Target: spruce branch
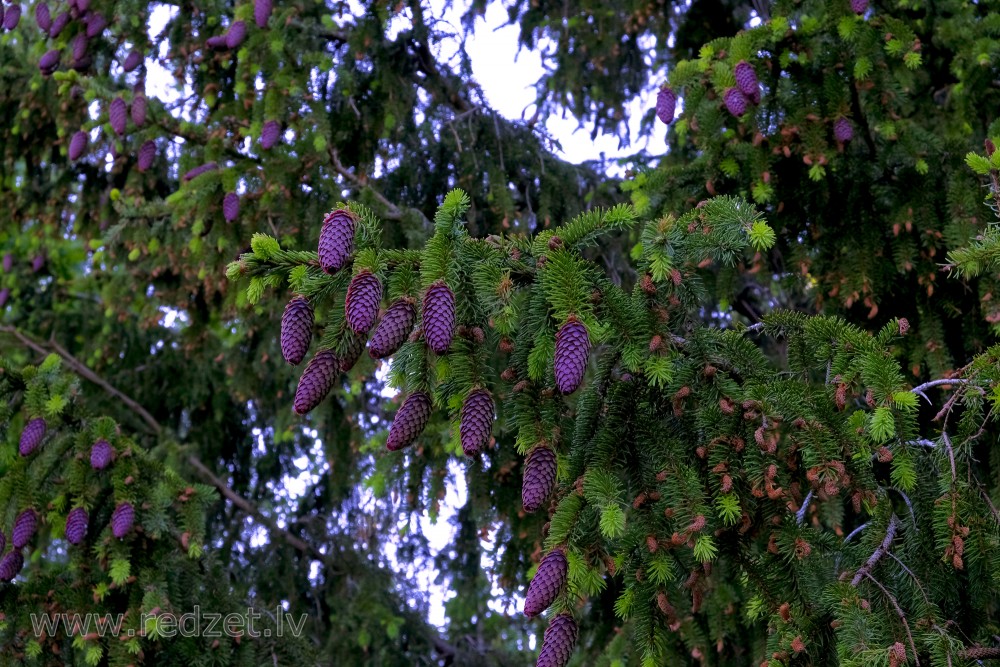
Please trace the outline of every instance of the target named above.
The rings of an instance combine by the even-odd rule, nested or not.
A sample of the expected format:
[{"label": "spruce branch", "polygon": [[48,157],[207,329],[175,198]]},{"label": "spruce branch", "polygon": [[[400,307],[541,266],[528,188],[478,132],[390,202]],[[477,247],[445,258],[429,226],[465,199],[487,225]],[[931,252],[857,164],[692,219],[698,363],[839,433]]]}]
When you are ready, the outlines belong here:
[{"label": "spruce branch", "polygon": [[965,660],[1000,659],[1000,648],[994,647],[973,647],[963,650],[958,653],[958,658]]},{"label": "spruce branch", "polygon": [[878,562],[888,551],[892,543],[895,538],[899,523],[898,519],[895,514],[891,514],[887,530],[886,535],[879,547],[873,553],[862,567],[858,569],[851,582],[852,586],[857,587],[863,578],[870,573],[872,569]]},{"label": "spruce branch", "polygon": [[920,666],[918,654],[908,622],[907,622],[905,613],[899,605],[895,597],[878,581],[867,571],[863,574],[878,587],[888,600],[895,610],[901,621],[906,632],[910,646],[914,656],[915,665]]}]

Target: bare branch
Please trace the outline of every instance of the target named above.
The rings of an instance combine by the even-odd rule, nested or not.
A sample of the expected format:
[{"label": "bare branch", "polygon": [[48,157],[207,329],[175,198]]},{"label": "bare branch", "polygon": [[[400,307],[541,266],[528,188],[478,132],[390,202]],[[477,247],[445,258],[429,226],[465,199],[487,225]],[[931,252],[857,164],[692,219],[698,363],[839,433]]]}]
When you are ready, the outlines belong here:
[{"label": "bare branch", "polygon": [[892,543],[895,538],[899,523],[898,519],[895,514],[891,514],[887,530],[886,535],[881,544],[873,553],[862,567],[858,569],[851,582],[852,586],[857,587],[862,580],[888,551]]}]

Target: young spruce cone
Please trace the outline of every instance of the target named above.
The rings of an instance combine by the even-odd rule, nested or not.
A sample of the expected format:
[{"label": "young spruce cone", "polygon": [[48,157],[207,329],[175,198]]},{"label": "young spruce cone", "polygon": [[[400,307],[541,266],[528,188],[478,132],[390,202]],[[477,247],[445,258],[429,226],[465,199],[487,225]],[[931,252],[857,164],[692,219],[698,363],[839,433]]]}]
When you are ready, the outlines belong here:
[{"label": "young spruce cone", "polygon": [[14,549],[20,549],[27,545],[35,534],[37,527],[38,517],[34,510],[29,508],[17,515],[13,526],[11,543]]},{"label": "young spruce cone", "polygon": [[589,337],[585,326],[572,315],[557,333],[555,342],[554,363],[554,372],[557,390],[564,394],[572,393],[578,388],[584,376],[587,367],[590,349]]},{"label": "young spruce cone", "polygon": [[92,13],[87,16],[86,23],[86,34],[88,38],[93,38],[99,35],[104,31],[108,24],[107,19],[100,13]]},{"label": "young spruce cone", "polygon": [[226,34],[226,46],[231,49],[235,49],[241,45],[245,39],[247,34],[247,27],[245,22],[240,20],[241,21],[235,21],[229,28]]},{"label": "young spruce cone", "polygon": [[746,95],[737,88],[728,88],[724,94],[724,103],[730,114],[736,117],[740,117],[745,114],[748,101]]},{"label": "young spruce cone", "polygon": [[108,467],[112,461],[114,453],[112,446],[105,439],[99,439],[94,443],[92,447],[90,460],[92,469],[97,470],[102,470]]},{"label": "young spruce cone", "polygon": [[55,17],[49,30],[49,37],[52,39],[56,39],[68,24],[70,20],[70,16],[68,12],[62,12]]},{"label": "young spruce cone", "polygon": [[668,87],[664,87],[658,92],[656,106],[656,114],[658,119],[662,122],[669,125],[673,121],[676,109],[677,96],[672,89]]},{"label": "young spruce cone", "polygon": [[132,528],[134,523],[134,508],[129,502],[122,502],[116,506],[112,516],[111,522],[112,532],[115,538],[121,539],[127,535]]},{"label": "young spruce cone", "polygon": [[41,31],[47,33],[50,29],[52,25],[52,19],[49,7],[46,2],[41,2],[35,6],[35,19],[38,26]]},{"label": "young spruce cone", "polygon": [[10,288],[4,288],[0,290],[0,308],[3,308],[6,304],[10,296]]},{"label": "young spruce cone", "polygon": [[4,254],[2,261],[2,267],[4,272],[8,273],[12,270],[13,266],[13,255],[9,252]]},{"label": "young spruce cone", "polygon": [[376,319],[382,296],[382,285],[378,278],[368,270],[363,270],[352,278],[347,291],[345,306],[346,320],[352,331],[357,334],[365,334],[373,325]]},{"label": "young spruce cone", "polygon": [[75,161],[81,157],[85,151],[88,144],[88,135],[85,131],[81,130],[73,134],[70,142],[68,152],[68,156],[71,161]]},{"label": "young spruce cone", "polygon": [[562,591],[566,584],[568,573],[568,562],[564,553],[560,550],[555,550],[548,553],[542,560],[529,586],[525,597],[524,612],[526,616],[533,617],[541,613],[551,605]]},{"label": "young spruce cone", "polygon": [[460,440],[465,455],[470,457],[478,454],[489,441],[495,416],[495,405],[490,395],[486,390],[478,389],[471,392],[464,401],[460,416]]},{"label": "young spruce cone", "polygon": [[522,489],[522,503],[525,511],[530,513],[538,510],[549,496],[554,486],[557,475],[557,461],[555,453],[549,448],[545,446],[539,446],[528,455],[523,474]]},{"label": "young spruce cone", "polygon": [[58,67],[60,58],[60,51],[57,49],[52,49],[44,54],[39,61],[39,68],[42,74],[47,76],[52,74]]},{"label": "young spruce cone", "polygon": [[318,258],[322,269],[329,274],[333,274],[340,270],[347,262],[354,248],[355,218],[348,210],[339,209],[329,213],[324,219],[320,234],[318,246]]},{"label": "young spruce cone", "polygon": [[853,127],[850,121],[845,117],[841,116],[834,122],[834,136],[837,141],[845,143],[853,139]]},{"label": "young spruce cone", "polygon": [[20,551],[13,551],[4,555],[0,562],[0,582],[10,582],[19,574],[24,564],[23,556]]},{"label": "young spruce cone", "polygon": [[869,4],[869,0],[851,0],[850,4],[852,11],[859,15],[864,13],[867,11]]},{"label": "young spruce cone", "polygon": [[752,66],[746,60],[741,60],[736,65],[734,69],[734,74],[739,90],[748,97],[751,97],[758,92],[758,81],[757,76]]},{"label": "young spruce cone", "polygon": [[339,375],[339,362],[332,350],[326,349],[317,352],[304,369],[297,387],[292,410],[299,415],[305,415],[321,403],[332,389]]},{"label": "young spruce cone", "polygon": [[389,307],[376,327],[369,343],[369,355],[375,359],[381,359],[394,354],[406,340],[412,330],[417,311],[409,299],[404,298],[396,301]]},{"label": "young spruce cone", "polygon": [[455,327],[455,300],[453,292],[444,280],[439,280],[431,285],[426,291],[423,302],[423,329],[425,337],[431,349],[438,355],[444,354],[451,345]]},{"label": "young spruce cone", "polygon": [[109,110],[109,115],[110,123],[114,131],[120,136],[124,135],[127,125],[127,106],[125,102],[121,97],[117,97],[110,103]]},{"label": "young spruce cone", "polygon": [[286,362],[292,365],[297,365],[303,360],[307,352],[311,341],[314,322],[314,314],[312,306],[304,296],[296,296],[289,301],[282,315],[280,341],[282,355]]},{"label": "young spruce cone", "polygon": [[210,162],[194,168],[185,173],[182,179],[186,182],[194,179],[203,174],[215,170],[218,166],[216,162]]},{"label": "young spruce cone", "polygon": [[258,28],[265,28],[273,9],[273,0],[255,0],[254,5],[254,19]]},{"label": "young spruce cone", "polygon": [[145,95],[138,95],[133,98],[131,109],[131,117],[134,125],[140,127],[144,125],[146,119],[147,107],[147,99]]},{"label": "young spruce cone", "polygon": [[238,194],[234,192],[229,192],[224,196],[222,208],[226,222],[233,222],[239,217],[240,205],[240,198]]},{"label": "young spruce cone", "polygon": [[279,140],[281,132],[281,127],[279,122],[275,120],[271,120],[264,123],[261,131],[260,144],[263,149],[267,150],[273,147]]},{"label": "young spruce cone", "polygon": [[140,172],[144,172],[152,166],[156,156],[156,143],[152,140],[148,140],[143,143],[138,152],[137,163],[137,167]]},{"label": "young spruce cone", "polygon": [[68,542],[75,545],[80,544],[86,536],[89,518],[85,509],[81,507],[77,507],[70,511],[67,517],[66,524],[65,535]]},{"label": "young spruce cone", "polygon": [[541,651],[535,667],[565,667],[569,660],[574,650],[578,635],[578,628],[573,618],[568,614],[561,614],[553,618],[545,632]]},{"label": "young spruce cone", "polygon": [[122,65],[123,70],[127,73],[133,71],[142,63],[143,59],[142,52],[133,49],[127,56]]},{"label": "young spruce cone", "polygon": [[432,403],[429,395],[421,391],[417,391],[407,397],[397,412],[390,429],[386,445],[388,450],[396,451],[411,445],[422,432],[429,420],[432,413]]},{"label": "young spruce cone", "polygon": [[365,336],[361,335],[348,333],[344,350],[339,359],[339,367],[342,372],[347,373],[354,367],[364,350],[365,344]]},{"label": "young spruce cone", "polygon": [[19,444],[19,452],[21,456],[27,456],[36,450],[41,443],[46,432],[46,424],[44,418],[34,418],[26,425],[21,434]]},{"label": "young spruce cone", "polygon": [[4,28],[8,30],[13,30],[18,26],[21,15],[21,8],[19,4],[15,4],[7,8],[6,13],[3,20]]},{"label": "young spruce cone", "polygon": [[221,51],[227,49],[227,37],[224,33],[223,35],[216,35],[209,37],[206,41],[206,46],[214,50]]}]

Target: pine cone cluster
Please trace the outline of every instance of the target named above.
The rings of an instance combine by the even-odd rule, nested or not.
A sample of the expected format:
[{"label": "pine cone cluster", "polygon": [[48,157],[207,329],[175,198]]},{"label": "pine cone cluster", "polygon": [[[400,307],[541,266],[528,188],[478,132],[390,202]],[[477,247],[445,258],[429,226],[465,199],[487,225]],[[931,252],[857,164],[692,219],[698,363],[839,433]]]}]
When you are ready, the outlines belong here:
[{"label": "pine cone cluster", "polygon": [[13,525],[11,542],[14,549],[20,549],[26,546],[30,541],[36,532],[38,523],[38,517],[34,510],[29,508],[18,514]]},{"label": "pine cone cluster", "polygon": [[328,214],[324,219],[320,233],[318,249],[318,257],[321,268],[328,274],[334,274],[345,266],[354,249],[355,219],[351,213],[344,209],[338,209]]},{"label": "pine cone cluster", "polygon": [[423,329],[425,337],[431,349],[438,355],[444,354],[450,346],[453,338],[455,326],[455,297],[450,287],[442,279],[431,285],[426,291],[423,302]]},{"label": "pine cone cluster", "polygon": [[430,396],[426,392],[418,391],[408,396],[397,412],[390,429],[386,445],[390,451],[396,451],[411,445],[422,432],[429,420],[432,413],[432,404]]},{"label": "pine cone cluster", "polygon": [[473,456],[479,453],[489,441],[495,416],[495,408],[493,400],[488,392],[480,388],[471,392],[464,401],[460,416],[460,438],[462,447],[466,456]]},{"label": "pine cone cluster", "polygon": [[554,488],[557,475],[557,460],[555,452],[547,446],[538,446],[528,455],[525,465],[522,483],[522,502],[524,510],[529,513],[537,511],[549,496]]},{"label": "pine cone cluster", "polygon": [[21,434],[19,444],[19,454],[22,456],[27,456],[34,452],[42,442],[46,432],[46,424],[44,418],[35,418],[28,422]]},{"label": "pine cone cluster", "polygon": [[339,362],[332,350],[326,349],[317,352],[304,369],[297,387],[292,410],[299,415],[305,415],[321,403],[332,389],[339,375]]},{"label": "pine cone cluster", "polygon": [[525,595],[524,612],[526,616],[533,617],[541,613],[552,604],[565,587],[568,575],[568,561],[564,553],[560,550],[553,550],[542,559]]},{"label": "pine cone cluster", "polygon": [[589,358],[590,346],[589,336],[586,327],[573,316],[561,327],[556,336],[554,358],[554,373],[557,390],[564,394],[570,394],[578,388],[585,374]]},{"label": "pine cone cluster", "polygon": [[311,341],[314,322],[314,313],[310,302],[303,296],[296,296],[289,301],[284,310],[281,321],[280,344],[282,355],[286,362],[292,365],[297,365],[302,361],[307,353]]},{"label": "pine cone cluster", "polygon": [[561,614],[552,619],[544,634],[542,646],[536,667],[565,667],[573,652],[578,636],[578,626],[570,614]]},{"label": "pine cone cluster", "polygon": [[112,461],[114,453],[112,446],[105,439],[99,439],[93,444],[91,452],[91,467],[95,470],[102,470],[108,467]]},{"label": "pine cone cluster", "polygon": [[129,502],[123,502],[118,504],[113,512],[111,522],[112,532],[115,538],[121,539],[127,535],[133,527],[135,516],[134,508]]},{"label": "pine cone cluster", "polygon": [[377,317],[379,305],[382,297],[382,285],[378,278],[368,270],[363,270],[352,278],[347,291],[345,306],[346,320],[352,331],[357,334],[365,334],[374,324]]},{"label": "pine cone cluster", "polygon": [[416,310],[411,300],[403,298],[396,301],[387,310],[378,324],[369,342],[369,355],[375,359],[380,359],[390,356],[396,352],[406,340],[412,330],[416,317]]},{"label": "pine cone cluster", "polygon": [[66,538],[69,543],[75,545],[79,544],[85,539],[88,527],[89,518],[85,509],[81,507],[77,507],[70,511],[67,517],[65,533]]},{"label": "pine cone cluster", "polygon": [[676,108],[677,96],[672,89],[668,87],[664,87],[658,92],[656,104],[656,114],[658,119],[662,122],[669,125],[674,119]]}]

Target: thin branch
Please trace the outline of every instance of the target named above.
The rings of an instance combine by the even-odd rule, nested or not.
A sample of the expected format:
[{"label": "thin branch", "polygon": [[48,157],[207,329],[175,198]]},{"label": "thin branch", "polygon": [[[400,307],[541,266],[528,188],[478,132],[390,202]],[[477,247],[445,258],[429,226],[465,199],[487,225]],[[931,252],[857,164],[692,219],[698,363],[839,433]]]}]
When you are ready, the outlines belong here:
[{"label": "thin branch", "polygon": [[796,521],[797,525],[801,525],[803,522],[810,503],[813,498],[814,494],[813,490],[810,490],[804,499],[802,504],[796,513]]},{"label": "thin branch", "polygon": [[946,386],[955,385],[970,384],[972,380],[959,378],[954,378],[952,379],[940,379],[926,382],[911,389],[910,392],[919,394],[927,389],[939,386]]},{"label": "thin branch", "polygon": [[899,605],[895,597],[879,582],[866,571],[865,576],[874,583],[880,589],[890,602],[895,609],[903,625],[909,640],[910,646],[914,656],[915,665],[919,667],[919,659],[918,654],[905,614]]},{"label": "thin branch", "polygon": [[958,658],[965,660],[1000,659],[1000,648],[990,647],[973,647],[958,652]]},{"label": "thin branch", "polygon": [[852,586],[857,587],[864,576],[868,575],[871,570],[888,551],[892,543],[895,538],[899,523],[898,519],[895,514],[891,514],[885,537],[880,545],[873,553],[862,567],[858,569],[851,582]]},{"label": "thin branch", "polygon": [[845,537],[844,542],[846,544],[869,525],[869,522],[867,522],[862,524],[853,530]]}]

